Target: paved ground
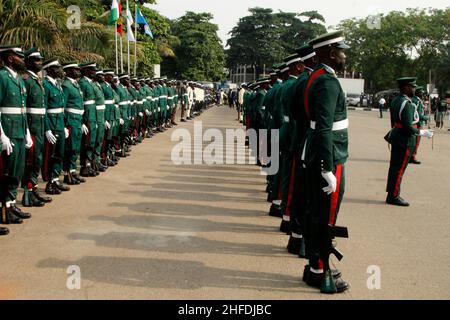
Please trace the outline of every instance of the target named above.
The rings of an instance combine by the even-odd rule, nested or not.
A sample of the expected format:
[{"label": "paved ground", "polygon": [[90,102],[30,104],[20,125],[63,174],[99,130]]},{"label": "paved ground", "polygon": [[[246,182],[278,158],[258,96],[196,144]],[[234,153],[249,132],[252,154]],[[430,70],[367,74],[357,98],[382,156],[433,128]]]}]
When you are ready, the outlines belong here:
[{"label": "paved ground", "polygon": [[[269,205],[265,201],[265,178],[259,174],[258,167],[249,165],[175,166],[171,161],[171,148],[177,143],[170,140],[173,129],[135,147],[131,157],[121,161],[120,165],[59,197],[44,209],[32,209],[33,219],[19,226],[12,226],[10,236],[0,238],[0,298],[7,299],[422,299],[450,299],[450,217],[449,212],[450,160],[450,132],[438,132],[434,140],[434,151],[430,140],[424,141],[419,153],[424,165],[408,168],[403,187],[403,196],[413,204],[409,209],[391,207],[384,204],[389,152],[383,137],[389,126],[389,120],[379,120],[376,112],[351,111],[351,157],[347,169],[347,193],[337,224],[349,226],[351,239],[339,240],[339,247],[346,255],[339,267],[353,288],[341,296],[322,296],[299,281],[305,263],[286,253],[287,236],[278,231],[280,220],[267,215]],[[203,126],[221,129],[241,127],[235,120],[236,114],[225,107],[214,107],[202,115]],[[67,267],[77,265],[81,272],[81,290],[67,290]],[[381,290],[367,289],[367,268],[374,265],[381,269]],[[193,131],[193,122],[178,126]]]}]

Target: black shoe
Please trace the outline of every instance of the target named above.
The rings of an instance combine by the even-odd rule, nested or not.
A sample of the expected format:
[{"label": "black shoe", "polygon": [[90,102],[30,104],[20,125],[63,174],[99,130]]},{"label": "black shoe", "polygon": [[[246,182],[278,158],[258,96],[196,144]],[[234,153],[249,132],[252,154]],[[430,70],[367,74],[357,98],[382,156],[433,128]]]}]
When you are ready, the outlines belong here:
[{"label": "black shoe", "polygon": [[51,195],[59,195],[63,192],[53,183],[47,183],[45,190],[45,193]]},{"label": "black shoe", "polygon": [[303,238],[296,238],[291,235],[287,247],[287,249],[289,253],[294,255],[298,255],[302,246],[303,240],[304,242]]},{"label": "black shoe", "polygon": [[87,167],[82,167],[80,171],[80,176],[83,177],[89,177],[90,175],[89,176],[89,171]]},{"label": "black shoe", "polygon": [[269,203],[271,203],[275,200],[271,192],[269,191],[267,199],[268,204]]},{"label": "black shoe", "polygon": [[411,205],[399,196],[395,197],[388,195],[386,201],[387,204],[404,207],[408,207]]},{"label": "black shoe", "polygon": [[269,214],[270,216],[282,218],[283,214],[282,215],[282,210],[280,205],[272,204]]},{"label": "black shoe", "polygon": [[23,222],[23,220],[14,214],[12,210],[11,211],[11,207],[9,208],[7,208],[3,206],[1,209],[0,223],[3,224],[22,224]]},{"label": "black shoe", "polygon": [[25,207],[42,207],[46,204],[45,203],[36,198],[33,193],[32,190],[25,189],[24,192],[22,199],[22,205]]},{"label": "black shoe", "polygon": [[184,119],[179,120],[182,122],[188,122]]},{"label": "black shoe", "polygon": [[325,277],[325,273],[318,274],[309,271],[309,266],[305,266],[305,272],[304,270],[303,280],[307,285],[312,287],[321,289],[321,292],[329,294],[337,293],[341,293],[349,289],[349,285],[341,277],[341,273],[337,270],[331,270],[331,281],[334,282],[333,286],[336,289],[331,291],[327,290],[324,290],[324,284],[325,280],[329,280]]},{"label": "black shoe", "polygon": [[0,236],[4,235],[8,235],[9,233],[9,229],[1,227],[0,228]]},{"label": "black shoe", "polygon": [[59,180],[52,183],[52,184],[61,191],[64,192],[70,191],[70,187],[62,183]]},{"label": "black shoe", "polygon": [[64,178],[63,182],[68,185],[79,185],[81,183],[78,179],[74,178],[72,174],[69,171],[64,177]]},{"label": "black shoe", "polygon": [[117,163],[111,159],[107,159],[107,160],[106,162],[108,167],[113,167],[117,165]]},{"label": "black shoe", "polygon": [[96,168],[98,172],[105,172],[107,170],[107,166],[106,168],[103,164],[99,163],[97,164],[97,168]]},{"label": "black shoe", "polygon": [[73,178],[77,180],[81,183],[85,183],[86,181],[87,180],[78,175],[78,173],[74,172],[73,171],[72,176]]},{"label": "black shoe", "polygon": [[288,234],[290,230],[290,222],[283,219],[280,226],[280,232]]},{"label": "black shoe", "polygon": [[39,200],[40,201],[46,203],[48,203],[52,202],[52,198],[50,197],[45,196],[41,195],[37,187],[34,187],[32,191],[33,196]]},{"label": "black shoe", "polygon": [[[302,281],[306,283],[308,281],[310,274],[314,274],[310,272],[310,265],[306,265],[304,269],[304,271]],[[342,274],[341,273],[340,271],[336,269],[332,269],[331,272],[332,276],[336,279],[340,278]],[[320,283],[316,286],[319,287],[320,287]],[[312,279],[312,281],[313,283],[315,279]],[[322,275],[323,277],[323,274]]]},{"label": "black shoe", "polygon": [[413,164],[420,165],[421,163],[421,162],[416,160],[416,159],[411,158],[410,162],[408,163]]},{"label": "black shoe", "polygon": [[13,214],[19,218],[25,220],[25,219],[29,219],[31,218],[31,214],[29,213],[23,212],[21,209],[14,205],[13,205],[9,208]]}]

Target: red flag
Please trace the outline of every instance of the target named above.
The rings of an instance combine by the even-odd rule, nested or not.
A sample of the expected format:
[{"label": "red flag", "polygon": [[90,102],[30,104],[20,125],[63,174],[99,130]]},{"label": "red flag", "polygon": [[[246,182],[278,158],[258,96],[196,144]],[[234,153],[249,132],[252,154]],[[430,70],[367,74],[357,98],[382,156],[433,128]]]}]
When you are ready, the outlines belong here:
[{"label": "red flag", "polygon": [[118,6],[119,18],[117,22],[117,31],[115,31],[121,35],[123,35],[123,24],[122,9],[122,5],[120,0],[118,2]]}]

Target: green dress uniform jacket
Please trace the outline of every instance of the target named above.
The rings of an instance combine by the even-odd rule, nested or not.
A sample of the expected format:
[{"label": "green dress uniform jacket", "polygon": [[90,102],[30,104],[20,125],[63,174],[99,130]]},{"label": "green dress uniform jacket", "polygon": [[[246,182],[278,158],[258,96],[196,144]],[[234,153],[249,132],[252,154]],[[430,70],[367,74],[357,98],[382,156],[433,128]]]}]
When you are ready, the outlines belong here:
[{"label": "green dress uniform jacket", "polygon": [[70,131],[70,135],[66,142],[66,150],[64,158],[64,170],[66,171],[75,172],[77,168],[77,161],[79,157],[81,149],[83,116],[84,112],[83,93],[77,81],[73,79],[66,78],[62,85],[66,104],[65,113],[65,125]]},{"label": "green dress uniform jacket", "polygon": [[428,118],[426,117],[423,102],[419,97],[415,96],[413,96],[411,100],[417,106],[417,110],[419,115],[419,120],[418,127],[421,128],[422,128],[424,123],[428,121]]},{"label": "green dress uniform jacket", "polygon": [[84,106],[85,112],[83,117],[84,123],[95,122],[97,117],[96,106],[95,99],[96,101],[96,96],[93,85],[92,80],[85,77],[82,77],[79,81],[80,87],[83,93],[84,102]]},{"label": "green dress uniform jacket", "polygon": [[105,81],[100,85],[105,99],[105,120],[109,122],[112,126],[113,121],[116,120],[116,109],[115,105],[116,103],[114,95],[114,91],[111,86],[110,84]]},{"label": "green dress uniform jacket", "polygon": [[[25,159],[25,139],[26,131],[28,127],[27,122],[26,107],[27,93],[24,81],[20,76],[14,77],[12,73],[5,67],[0,70],[0,103],[1,121],[5,135],[10,138],[11,142],[14,144],[12,153],[8,156],[4,153],[3,162],[4,174],[16,178],[20,181],[24,173]],[[0,188],[0,201],[5,202],[15,201],[17,195],[18,184],[12,183],[14,181],[2,182],[2,188]]]},{"label": "green dress uniform jacket", "polygon": [[63,132],[65,127],[65,118],[64,114],[65,102],[64,93],[62,88],[58,80],[52,82],[49,77],[46,77],[43,82],[43,86],[45,91],[45,102],[47,109],[45,125],[45,131],[52,130],[52,131]]},{"label": "green dress uniform jacket", "polygon": [[[305,161],[308,165],[314,161],[320,162],[322,171],[331,172],[337,164],[345,164],[348,157],[348,128],[347,111],[345,94],[333,70],[325,65],[322,64],[317,67],[308,81],[305,94],[308,102],[305,106],[305,111],[308,117],[311,122],[311,126],[306,133]],[[313,75],[318,76],[313,78]]]},{"label": "green dress uniform jacket", "polygon": [[27,71],[23,78],[27,92],[27,99],[26,103],[27,109],[27,113],[28,127],[34,143],[31,149],[26,151],[26,163],[24,181],[24,186],[29,190],[38,185],[38,180],[43,164],[43,157],[45,142],[45,138],[44,133],[46,108],[45,103],[45,92],[40,79],[34,72]]},{"label": "green dress uniform jacket", "polygon": [[414,148],[416,144],[416,136],[420,134],[420,132],[417,128],[420,118],[417,107],[410,98],[403,94],[402,94],[393,99],[391,106],[392,112],[391,110],[394,126],[390,132],[389,137],[389,142],[394,145],[406,148]]}]

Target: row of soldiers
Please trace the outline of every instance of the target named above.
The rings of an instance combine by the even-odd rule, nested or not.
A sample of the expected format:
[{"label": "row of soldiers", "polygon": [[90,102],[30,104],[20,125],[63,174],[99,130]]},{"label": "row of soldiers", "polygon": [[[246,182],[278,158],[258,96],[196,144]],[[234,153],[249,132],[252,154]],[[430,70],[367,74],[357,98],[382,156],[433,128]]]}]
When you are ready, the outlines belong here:
[{"label": "row of soldiers", "polygon": [[[1,211],[0,224],[19,224],[32,216],[16,205],[19,186],[23,186],[22,206],[27,207],[41,207],[52,201],[51,195],[57,195],[70,190],[70,186],[85,183],[87,177],[95,177],[108,168],[117,165],[120,159],[130,155],[131,147],[154,135],[176,125],[175,115],[179,102],[182,107],[181,121],[187,121],[200,114],[209,103],[209,96],[201,84],[189,81],[178,82],[164,77],[155,79],[136,77],[131,77],[127,74],[116,75],[114,70],[100,70],[94,62],[81,63],[71,62],[61,64],[56,57],[45,61],[38,49],[32,48],[24,52],[18,45],[0,46],[0,57],[4,65],[0,70],[0,147],[2,151],[0,159],[0,195]],[[45,192],[48,196],[41,193],[38,185],[40,176],[46,183]],[[8,228],[0,228],[0,235],[8,234]],[[39,75],[43,72],[47,75],[43,78]],[[61,173],[65,179],[60,180]]]},{"label": "row of soldiers", "polygon": [[[283,63],[274,65],[270,78],[263,78],[242,87],[244,97],[243,108],[246,129],[268,130],[269,136],[266,141],[257,141],[258,164],[263,167],[271,166],[266,160],[279,156],[279,171],[267,178],[268,202],[272,203],[269,215],[283,218],[279,230],[290,235],[287,247],[288,252],[307,260],[303,275],[303,281],[310,286],[320,288],[321,292],[331,294],[345,292],[350,286],[342,279],[340,270],[331,270],[329,257],[332,253],[340,260],[344,257],[336,248],[335,238],[348,238],[348,228],[335,226],[345,189],[345,164],[348,158],[348,125],[346,98],[336,74],[344,69],[346,57],[345,52],[350,47],[345,43],[343,33],[339,31],[323,35],[297,49],[296,53],[285,58]],[[400,185],[408,162],[419,163],[415,158],[420,137],[433,137],[433,131],[421,129],[424,116],[421,110],[420,90],[416,90],[416,78],[406,77],[397,79],[401,93],[391,104],[393,126],[389,139],[392,144],[391,159],[388,181],[386,203],[399,206],[410,205],[400,197]],[[272,130],[278,130],[278,149],[270,145]],[[271,154],[269,158],[264,157],[266,151],[279,150],[279,155]]]},{"label": "row of soldiers", "polygon": [[[334,294],[346,291],[350,287],[341,277],[341,272],[330,268],[329,254],[335,254],[339,260],[343,257],[335,247],[334,241],[335,237],[348,237],[347,228],[335,226],[345,188],[345,166],[348,156],[348,121],[345,95],[335,73],[342,70],[346,59],[345,50],[350,48],[345,44],[342,32],[334,32],[319,37],[297,49],[296,53],[285,58],[283,63],[274,65],[274,72],[270,74],[270,78],[264,78],[243,87],[245,91],[243,107],[244,119],[247,128],[256,130],[267,129],[269,134],[267,145],[265,141],[258,141],[256,154],[260,155],[260,149],[279,150],[279,154],[270,154],[271,162],[279,156],[279,169],[277,173],[267,177],[268,202],[272,203],[269,215],[283,218],[279,229],[290,236],[287,247],[289,253],[308,260],[303,273],[303,280],[307,285],[320,289],[322,293]],[[272,142],[278,144],[278,149],[270,145],[272,130],[278,130],[279,139]],[[259,157],[258,164],[264,167],[269,165],[263,157]]]}]

